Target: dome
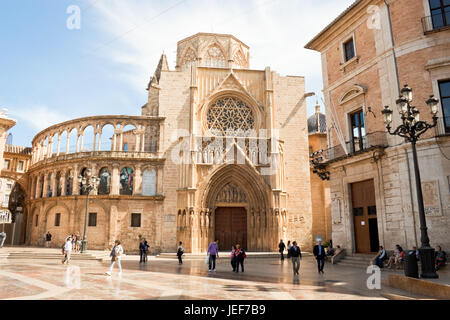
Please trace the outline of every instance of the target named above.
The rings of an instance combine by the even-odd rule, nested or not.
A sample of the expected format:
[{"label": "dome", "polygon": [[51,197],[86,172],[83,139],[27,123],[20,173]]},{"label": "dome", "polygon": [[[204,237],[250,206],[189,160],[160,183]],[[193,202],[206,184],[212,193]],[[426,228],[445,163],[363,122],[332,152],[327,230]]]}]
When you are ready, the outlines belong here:
[{"label": "dome", "polygon": [[320,112],[320,106],[316,104],[316,113],[309,117],[307,121],[308,125],[308,134],[325,133],[326,133],[327,129],[326,124],[326,116]]}]

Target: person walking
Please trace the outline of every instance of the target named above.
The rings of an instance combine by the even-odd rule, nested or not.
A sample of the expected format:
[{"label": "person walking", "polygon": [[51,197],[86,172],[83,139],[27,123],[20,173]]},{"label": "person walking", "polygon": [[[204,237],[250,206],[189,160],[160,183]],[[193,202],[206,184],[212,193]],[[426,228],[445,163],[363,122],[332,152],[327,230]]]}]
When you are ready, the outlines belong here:
[{"label": "person walking", "polygon": [[111,260],[109,271],[105,273],[106,275],[111,276],[113,267],[115,263],[116,261],[119,269],[119,276],[122,272],[121,261],[121,256],[123,253],[123,249],[119,240],[116,240],[113,248],[110,254]]},{"label": "person walking", "polygon": [[300,264],[300,260],[302,257],[301,250],[299,246],[297,246],[297,242],[295,241],[294,240],[291,247],[289,250],[289,256],[291,257],[292,261],[293,270],[294,276],[297,275],[299,275]]},{"label": "person walking", "polygon": [[230,254],[231,261],[231,265],[233,269],[233,272],[237,271],[236,270],[236,255],[235,257],[236,250],[236,246],[233,245],[232,247],[231,256]]},{"label": "person walking", "polygon": [[147,262],[147,254],[149,247],[148,243],[145,238],[143,238],[140,243],[139,247],[140,253],[140,263],[144,263]]},{"label": "person walking", "polygon": [[322,242],[323,241],[319,240],[317,245],[314,246],[313,253],[317,261],[318,268],[318,272],[319,274],[322,273],[323,275],[324,271],[323,270],[325,262],[325,249],[322,244]]},{"label": "person walking", "polygon": [[220,257],[219,256],[218,252],[219,250],[218,244],[219,240],[215,240],[214,242],[211,242],[208,248],[207,254],[209,255],[209,272],[214,271],[212,272],[216,272],[216,268],[215,270],[216,264],[216,258]]},{"label": "person walking", "polygon": [[46,242],[45,246],[47,247],[45,248],[49,248],[51,243],[52,236],[50,232],[48,231],[46,235],[45,236]]},{"label": "person walking", "polygon": [[281,255],[281,261],[284,261],[284,251],[286,247],[286,246],[283,241],[284,240],[280,240],[279,247],[279,251]]},{"label": "person walking", "polygon": [[1,233],[0,231],[0,248],[3,248],[4,243],[7,235],[6,234],[6,233],[2,231]]},{"label": "person walking", "polygon": [[287,248],[287,257],[289,260],[290,256],[290,250],[292,247],[291,241],[289,240],[288,239]]},{"label": "person walking", "polygon": [[65,264],[69,264],[70,263],[70,259],[73,247],[72,246],[72,239],[70,235],[68,238],[67,236],[65,243],[63,247],[63,251],[64,257],[62,261],[62,264],[67,263]]},{"label": "person walking", "polygon": [[236,247],[235,257],[236,259],[236,271],[234,272],[238,273],[239,271],[239,264],[241,267],[242,272],[244,272],[244,259],[246,258],[246,254],[239,244],[237,244]]},{"label": "person walking", "polygon": [[179,245],[177,249],[177,255],[180,266],[183,262],[182,261],[182,256],[184,253],[184,248],[182,247],[182,243],[183,242],[179,241]]}]

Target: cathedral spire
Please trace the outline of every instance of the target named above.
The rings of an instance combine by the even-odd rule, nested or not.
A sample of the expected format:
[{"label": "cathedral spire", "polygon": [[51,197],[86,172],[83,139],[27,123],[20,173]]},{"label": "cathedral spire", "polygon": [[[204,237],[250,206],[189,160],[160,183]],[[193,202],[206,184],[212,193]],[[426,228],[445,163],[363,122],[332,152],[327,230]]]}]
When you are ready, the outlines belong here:
[{"label": "cathedral spire", "polygon": [[156,78],[158,82],[159,82],[161,75],[161,71],[169,71],[169,67],[168,65],[167,58],[164,52],[163,53],[160,59],[154,75]]}]

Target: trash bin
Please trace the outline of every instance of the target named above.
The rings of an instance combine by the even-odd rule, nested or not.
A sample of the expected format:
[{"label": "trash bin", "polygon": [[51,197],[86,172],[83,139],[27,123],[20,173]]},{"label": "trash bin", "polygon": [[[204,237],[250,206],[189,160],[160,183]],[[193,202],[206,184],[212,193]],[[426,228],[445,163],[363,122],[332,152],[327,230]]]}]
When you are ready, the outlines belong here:
[{"label": "trash bin", "polygon": [[404,269],[405,276],[415,278],[419,278],[418,271],[418,262],[414,252],[413,254],[408,254],[405,256],[405,260]]}]

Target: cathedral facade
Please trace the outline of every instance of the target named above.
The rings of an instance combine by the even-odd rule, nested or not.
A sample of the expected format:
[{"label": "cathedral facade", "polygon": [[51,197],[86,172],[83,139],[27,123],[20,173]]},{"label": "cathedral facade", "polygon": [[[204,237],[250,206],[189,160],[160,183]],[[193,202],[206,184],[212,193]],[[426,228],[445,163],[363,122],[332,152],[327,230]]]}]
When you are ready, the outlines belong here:
[{"label": "cathedral facade", "polygon": [[[280,240],[296,240],[306,251],[313,245],[312,224],[313,226],[306,108],[305,81],[303,77],[282,76],[267,67],[263,70],[250,69],[250,48],[232,35],[200,33],[178,42],[176,70],[169,70],[166,55],[162,55],[155,72],[148,85],[148,101],[142,108],[142,116],[100,116],[73,120],[53,126],[39,133],[33,141],[31,166],[28,172],[27,200],[27,243],[39,244],[49,230],[62,239],[64,235],[79,232],[84,227],[86,195],[80,187],[80,179],[88,179],[91,174],[99,177],[99,184],[89,195],[88,247],[100,249],[108,247],[116,239],[120,239],[126,251],[135,251],[140,237],[148,238],[152,252],[174,252],[178,241],[182,241],[186,251],[196,253],[205,252],[210,241],[218,239],[221,250],[231,249],[231,245],[238,243],[249,251],[275,251]],[[91,148],[87,151],[84,131],[92,126],[93,140]],[[114,128],[112,136],[102,138],[102,129],[109,124]],[[77,142],[73,148],[68,145],[73,133]],[[109,150],[102,150],[105,140]]]}]

